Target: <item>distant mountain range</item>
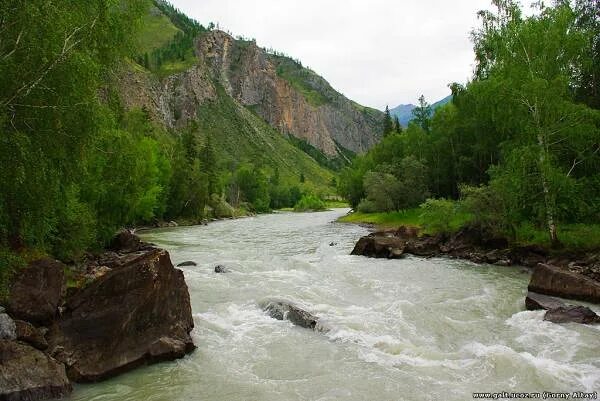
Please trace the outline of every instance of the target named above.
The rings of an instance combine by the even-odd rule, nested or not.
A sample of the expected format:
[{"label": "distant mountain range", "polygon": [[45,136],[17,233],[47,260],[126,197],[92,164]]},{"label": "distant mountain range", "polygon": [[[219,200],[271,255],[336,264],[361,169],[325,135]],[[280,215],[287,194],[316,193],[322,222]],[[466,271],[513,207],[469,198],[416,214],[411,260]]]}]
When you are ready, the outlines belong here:
[{"label": "distant mountain range", "polygon": [[[412,112],[417,106],[413,104],[403,104],[389,110],[392,116],[397,116],[402,126],[406,127],[413,117]],[[446,104],[451,101],[453,95],[448,95],[448,96],[432,104],[432,108],[434,111],[438,108]]]}]

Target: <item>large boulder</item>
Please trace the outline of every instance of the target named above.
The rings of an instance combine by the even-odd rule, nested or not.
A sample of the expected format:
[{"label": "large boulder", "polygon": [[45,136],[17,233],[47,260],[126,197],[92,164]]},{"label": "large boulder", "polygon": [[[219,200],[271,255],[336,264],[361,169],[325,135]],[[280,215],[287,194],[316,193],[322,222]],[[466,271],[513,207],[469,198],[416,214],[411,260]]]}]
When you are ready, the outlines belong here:
[{"label": "large boulder", "polygon": [[52,358],[40,351],[28,345],[14,341],[0,340],[0,400],[11,401],[40,400],[58,398],[68,395],[72,388],[65,371],[65,367]]},{"label": "large boulder", "polygon": [[587,276],[570,271],[568,269],[540,263],[535,268],[528,287],[529,291],[566,298],[577,299],[596,303],[600,303],[600,282],[597,281]]},{"label": "large boulder", "polygon": [[10,290],[7,307],[9,314],[14,318],[23,320],[42,325],[50,324],[56,316],[64,285],[64,265],[60,262],[49,258],[45,258],[34,261],[25,268],[19,271],[10,286]]},{"label": "large boulder", "polygon": [[569,323],[569,322],[585,324],[595,324],[600,323],[600,317],[588,307],[580,306],[562,306],[547,311],[544,317],[544,320],[556,323]]},{"label": "large boulder", "polygon": [[272,318],[279,320],[289,320],[294,324],[304,328],[317,329],[318,319],[317,317],[291,302],[282,300],[271,300],[263,302],[262,307]]},{"label": "large boulder", "polygon": [[193,327],[189,294],[182,271],[174,268],[166,251],[158,249],[149,249],[128,263],[105,274],[69,298],[61,318],[52,328],[48,336],[50,353],[67,366],[67,374],[73,380],[79,382],[90,382],[102,380],[134,368],[142,364],[183,357],[195,348],[189,333]]}]

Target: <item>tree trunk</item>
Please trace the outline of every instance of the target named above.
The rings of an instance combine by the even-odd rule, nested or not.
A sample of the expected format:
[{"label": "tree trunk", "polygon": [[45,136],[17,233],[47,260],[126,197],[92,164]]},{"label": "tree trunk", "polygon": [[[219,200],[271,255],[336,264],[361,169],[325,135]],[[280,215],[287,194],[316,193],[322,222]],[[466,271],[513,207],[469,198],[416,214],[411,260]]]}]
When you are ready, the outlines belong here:
[{"label": "tree trunk", "polygon": [[555,218],[555,205],[551,195],[548,180],[546,173],[546,162],[547,164],[546,146],[543,134],[538,133],[537,137],[540,150],[539,159],[539,166],[544,196],[544,200],[546,216],[547,228],[549,233],[551,244],[554,247],[559,245],[560,243],[558,239]]}]

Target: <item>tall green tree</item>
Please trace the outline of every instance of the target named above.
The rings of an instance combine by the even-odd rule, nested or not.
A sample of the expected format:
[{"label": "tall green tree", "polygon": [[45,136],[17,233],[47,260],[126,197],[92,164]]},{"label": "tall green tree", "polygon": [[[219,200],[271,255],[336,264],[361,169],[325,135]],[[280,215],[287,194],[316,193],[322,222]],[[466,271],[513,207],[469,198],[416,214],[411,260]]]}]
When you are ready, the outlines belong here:
[{"label": "tall green tree", "polygon": [[388,135],[394,131],[394,126],[393,121],[391,117],[389,108],[390,107],[386,106],[384,114],[383,127],[383,136],[387,136]]},{"label": "tall green tree", "polygon": [[108,80],[115,64],[130,52],[130,39],[148,4],[141,0],[126,1],[104,0],[84,2],[35,0],[31,1],[6,0],[1,2],[0,82],[0,179],[0,242],[9,242],[14,246],[47,244],[54,236],[65,206],[74,203],[73,198],[78,191],[71,188],[80,181],[83,174],[84,158],[93,140],[113,124],[98,96],[99,90]]},{"label": "tall green tree", "polygon": [[426,132],[428,133],[429,131],[430,120],[432,115],[432,109],[430,105],[426,102],[425,98],[422,94],[418,100],[418,105],[414,108],[412,112],[413,116],[413,121],[418,125]]}]

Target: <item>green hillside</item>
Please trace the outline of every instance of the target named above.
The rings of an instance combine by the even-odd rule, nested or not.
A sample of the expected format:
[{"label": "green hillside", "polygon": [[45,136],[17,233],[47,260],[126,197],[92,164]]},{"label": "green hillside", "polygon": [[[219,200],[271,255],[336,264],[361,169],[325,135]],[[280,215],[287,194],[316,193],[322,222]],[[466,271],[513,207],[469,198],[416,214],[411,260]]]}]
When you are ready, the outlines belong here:
[{"label": "green hillside", "polygon": [[[218,158],[218,167],[224,171],[233,171],[239,164],[248,163],[265,168],[271,174],[277,170],[281,178],[288,183],[301,185],[306,190],[317,192],[326,195],[334,193],[335,188],[330,187],[334,173],[316,161],[309,155],[247,108],[240,105],[217,83],[218,99],[199,105],[197,112],[198,136],[199,143],[204,143],[206,136],[211,135]],[[185,39],[202,32],[206,29],[199,25],[165,2],[158,1],[152,3],[147,14],[143,18],[143,27],[139,32],[137,53],[141,54],[149,52],[154,55],[162,54],[161,66],[156,66],[150,59],[150,65],[144,66],[143,58],[138,56],[136,60],[140,67],[160,79],[182,72],[194,66],[197,62],[193,49],[193,42]],[[307,92],[305,84],[301,93]],[[320,81],[324,80],[313,73]],[[304,179],[300,184],[301,175]]]}]

